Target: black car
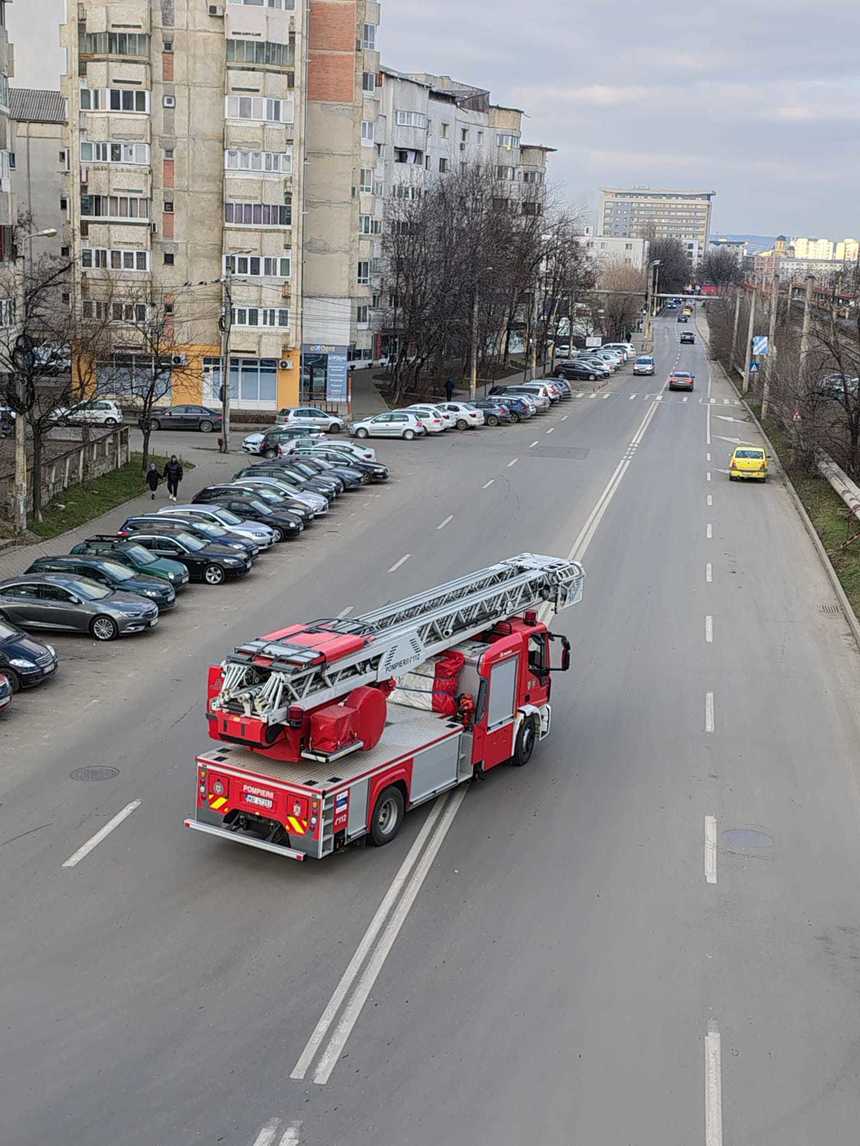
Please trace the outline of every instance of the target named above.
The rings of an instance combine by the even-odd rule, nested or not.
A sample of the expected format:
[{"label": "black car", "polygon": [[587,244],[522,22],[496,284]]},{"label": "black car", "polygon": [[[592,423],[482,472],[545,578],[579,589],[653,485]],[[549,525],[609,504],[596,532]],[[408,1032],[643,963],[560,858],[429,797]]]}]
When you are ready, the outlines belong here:
[{"label": "black car", "polygon": [[688,317],[682,313],[677,316],[676,322],[686,324],[688,321]]},{"label": "black car", "polygon": [[512,423],[514,419],[510,407],[499,399],[485,398],[487,399],[477,399],[471,404],[483,412],[486,426],[495,426]]},{"label": "black car", "polygon": [[354,490],[369,482],[369,475],[357,468],[350,465],[344,461],[332,461],[319,457],[305,455],[292,458],[292,462],[301,467],[309,468],[318,475],[335,477],[342,481],[346,490]]},{"label": "black car", "polygon": [[595,367],[587,363],[582,363],[574,360],[570,362],[557,365],[554,373],[557,377],[569,380],[582,380],[593,381],[597,380],[601,377],[607,377],[603,372],[599,373]]},{"label": "black car", "polygon": [[[305,518],[297,511],[272,508],[251,493],[238,487],[227,486],[225,487],[208,487],[195,495],[194,502],[198,504],[220,506],[245,519],[259,522],[268,526],[274,531],[276,543],[300,536],[305,527]],[[302,507],[308,521],[312,521],[312,515]]]},{"label": "black car", "polygon": [[142,528],[130,535],[129,540],[146,548],[157,556],[181,562],[187,567],[191,579],[211,585],[220,585],[229,577],[244,577],[251,568],[251,558],[246,555],[240,555],[223,545],[204,543],[199,536],[182,529],[173,532]]},{"label": "black car", "polygon": [[[222,488],[239,495],[250,495],[273,509],[294,514],[301,513],[303,522],[307,526],[317,517],[328,512],[327,503],[324,498],[321,499],[325,508],[321,510],[309,505],[303,500],[290,494],[283,488],[270,485],[261,486],[255,483],[249,484],[247,479],[243,479]],[[322,497],[317,493],[314,497]]]},{"label": "black car", "polygon": [[183,531],[193,534],[206,544],[217,544],[241,556],[248,556],[253,562],[259,552],[259,546],[254,542],[238,537],[221,527],[192,517],[183,518],[173,514],[143,514],[129,517],[117,531],[119,536],[126,536],[141,529],[170,532],[179,532]]},{"label": "black car", "polygon": [[34,686],[45,681],[56,672],[58,662],[57,655],[53,647],[27,634],[20,629],[0,619],[0,672],[7,677],[13,691]]},{"label": "black car", "polygon": [[387,466],[379,462],[361,460],[347,451],[339,450],[335,444],[330,447],[326,446],[320,446],[310,451],[299,450],[296,456],[301,459],[309,458],[314,459],[319,458],[323,460],[332,462],[337,466],[345,466],[351,469],[368,475],[372,482],[383,482],[389,479],[389,470]]},{"label": "black car", "polygon": [[680,336],[680,344],[695,344],[695,337],[693,331],[683,331]]},{"label": "black car", "polygon": [[81,555],[62,556],[37,558],[26,571],[27,574],[48,573],[59,573],[88,578],[108,588],[139,594],[155,603],[161,613],[175,607],[176,592],[167,581],[151,576],[136,573],[124,564],[105,557]]},{"label": "black car", "polygon": [[150,429],[155,430],[167,429],[192,430],[207,433],[222,430],[222,411],[200,405],[178,405],[155,409],[150,416]]},{"label": "black car", "polygon": [[113,560],[121,563],[137,573],[150,577],[154,577],[167,582],[178,592],[186,588],[189,581],[188,570],[183,564],[159,558],[142,547],[136,545],[114,535],[93,535],[73,547],[70,551],[72,555],[83,555],[106,556]]},{"label": "black car", "polygon": [[0,672],[0,713],[7,709],[12,702],[13,690],[11,683],[6,675]]},{"label": "black car", "polygon": [[307,490],[322,496],[330,504],[337,495],[338,489],[334,482],[318,478],[311,478],[282,462],[279,466],[277,476],[270,467],[264,465],[247,467],[234,475],[234,479],[247,478],[276,478],[299,491]]}]

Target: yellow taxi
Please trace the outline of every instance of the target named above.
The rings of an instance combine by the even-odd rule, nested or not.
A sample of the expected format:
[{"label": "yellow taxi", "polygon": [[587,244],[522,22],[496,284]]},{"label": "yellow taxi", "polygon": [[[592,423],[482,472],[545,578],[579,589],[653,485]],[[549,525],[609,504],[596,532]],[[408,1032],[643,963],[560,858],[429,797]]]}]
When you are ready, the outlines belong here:
[{"label": "yellow taxi", "polygon": [[729,463],[729,474],[730,480],[755,480],[766,481],[768,476],[768,455],[763,447],[744,444],[740,444],[734,450]]}]

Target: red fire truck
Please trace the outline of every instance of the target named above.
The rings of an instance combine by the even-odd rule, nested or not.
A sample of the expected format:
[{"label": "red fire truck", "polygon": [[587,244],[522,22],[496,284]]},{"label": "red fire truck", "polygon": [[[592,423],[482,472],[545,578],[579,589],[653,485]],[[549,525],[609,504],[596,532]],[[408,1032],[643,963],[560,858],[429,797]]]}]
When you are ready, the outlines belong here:
[{"label": "red fire truck", "polygon": [[405,811],[504,762],[526,765],[537,743],[551,732],[551,673],[570,668],[568,638],[551,633],[542,617],[581,601],[585,573],[578,563],[560,558],[523,554],[354,619],[327,619],[288,627],[241,646],[209,672],[207,712],[210,736],[219,744],[197,758],[196,813],[184,821],[187,828],[296,859],[321,858],[366,835],[376,846],[391,842],[401,827]]}]

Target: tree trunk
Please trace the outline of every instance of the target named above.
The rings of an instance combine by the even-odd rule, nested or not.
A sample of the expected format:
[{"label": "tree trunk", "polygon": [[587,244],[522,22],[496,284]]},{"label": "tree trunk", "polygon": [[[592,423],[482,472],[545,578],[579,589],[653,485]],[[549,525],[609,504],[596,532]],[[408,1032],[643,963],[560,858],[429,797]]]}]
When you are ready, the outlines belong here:
[{"label": "tree trunk", "polygon": [[150,452],[151,424],[148,416],[142,419],[142,472],[146,473],[148,465]]},{"label": "tree trunk", "polygon": [[42,521],[42,490],[41,473],[42,451],[42,428],[32,424],[32,451],[30,476],[32,496],[32,518],[37,521]]}]

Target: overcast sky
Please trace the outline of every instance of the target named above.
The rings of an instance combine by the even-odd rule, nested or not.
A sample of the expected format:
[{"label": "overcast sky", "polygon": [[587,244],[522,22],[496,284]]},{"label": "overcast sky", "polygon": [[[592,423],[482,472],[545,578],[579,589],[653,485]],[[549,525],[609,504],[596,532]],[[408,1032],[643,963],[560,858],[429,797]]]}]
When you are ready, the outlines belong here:
[{"label": "overcast sky", "polygon": [[[599,186],[632,184],[715,191],[714,228],[723,232],[857,236],[860,177],[860,69],[856,60],[860,33],[860,4],[855,0],[524,0],[383,0],[380,42],[384,62],[400,70],[446,72],[467,83],[490,88],[494,102],[519,106],[528,113],[523,138],[559,148],[552,160],[552,180],[574,204],[596,204]],[[11,36],[16,45],[18,86],[56,86],[63,59],[56,45],[63,0],[19,0],[7,9]]]}]

